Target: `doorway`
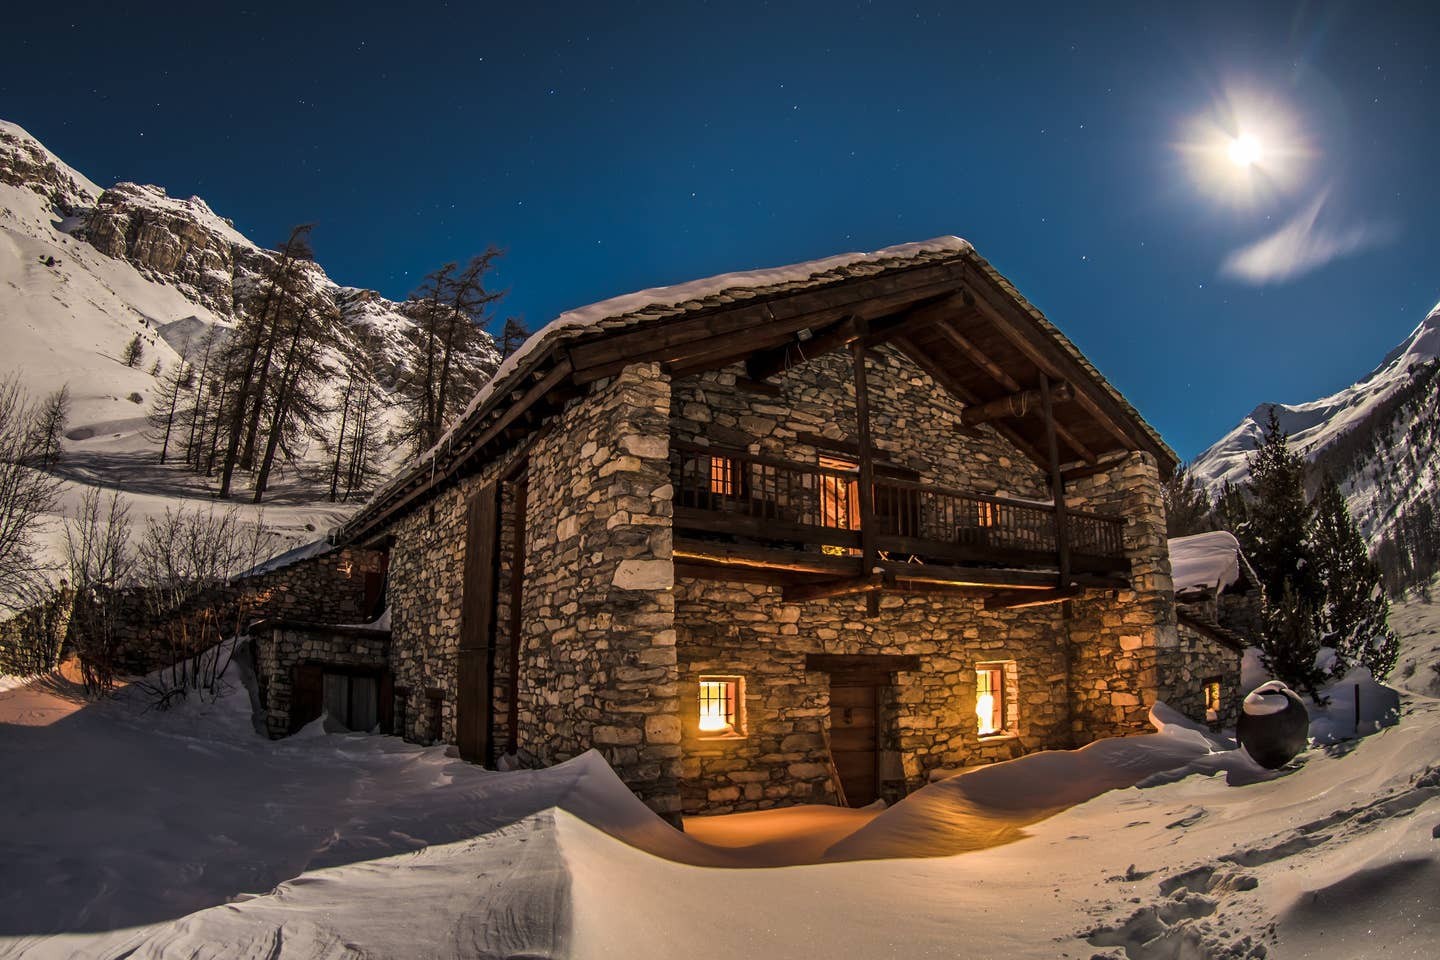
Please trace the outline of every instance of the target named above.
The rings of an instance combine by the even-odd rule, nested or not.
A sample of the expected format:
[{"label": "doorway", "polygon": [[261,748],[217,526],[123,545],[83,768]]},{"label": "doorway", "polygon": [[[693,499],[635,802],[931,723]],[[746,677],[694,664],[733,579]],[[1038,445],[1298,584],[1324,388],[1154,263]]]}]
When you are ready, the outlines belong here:
[{"label": "doorway", "polygon": [[879,685],[869,682],[848,680],[832,676],[830,691],[830,735],[832,756],[848,806],[861,807],[869,804],[879,797]]}]

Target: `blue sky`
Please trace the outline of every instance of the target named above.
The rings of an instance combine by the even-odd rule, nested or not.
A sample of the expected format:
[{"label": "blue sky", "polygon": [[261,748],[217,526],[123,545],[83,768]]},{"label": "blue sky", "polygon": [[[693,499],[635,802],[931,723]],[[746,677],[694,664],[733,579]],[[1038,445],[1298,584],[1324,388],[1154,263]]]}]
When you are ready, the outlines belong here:
[{"label": "blue sky", "polygon": [[[497,243],[507,251],[496,281],[511,290],[503,306],[536,327],[566,308],[643,287],[952,233],[966,237],[1077,342],[1187,460],[1263,400],[1307,400],[1361,377],[1440,300],[1440,6],[1432,3],[958,4],[537,4],[407,4],[145,5],[11,4],[3,15],[6,56],[0,63],[0,116],[18,122],[94,180],[157,182],[177,196],[200,195],[257,242],[277,244],[292,223],[315,220],[317,257],[336,280],[403,297],[427,270]],[[1205,132],[1230,126],[1228,137],[1254,132],[1262,157],[1252,168],[1230,164]]]}]

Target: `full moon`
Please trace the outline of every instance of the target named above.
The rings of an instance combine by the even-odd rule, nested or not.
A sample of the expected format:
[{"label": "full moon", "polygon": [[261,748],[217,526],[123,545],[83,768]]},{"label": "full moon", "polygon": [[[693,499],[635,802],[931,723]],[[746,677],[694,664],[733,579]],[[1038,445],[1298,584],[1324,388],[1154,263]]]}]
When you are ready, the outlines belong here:
[{"label": "full moon", "polygon": [[1261,151],[1259,143],[1251,136],[1247,134],[1243,134],[1231,141],[1228,147],[1228,154],[1231,161],[1238,166],[1249,167],[1258,163],[1261,158]]}]

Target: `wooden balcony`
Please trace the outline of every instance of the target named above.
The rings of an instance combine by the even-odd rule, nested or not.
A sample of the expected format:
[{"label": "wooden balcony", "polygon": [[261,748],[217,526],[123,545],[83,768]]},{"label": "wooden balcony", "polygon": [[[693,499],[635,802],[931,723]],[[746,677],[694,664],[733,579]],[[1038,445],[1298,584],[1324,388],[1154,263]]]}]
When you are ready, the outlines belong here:
[{"label": "wooden balcony", "polygon": [[[873,581],[873,589],[917,589],[917,585],[1066,590],[1076,587],[1125,586],[1129,567],[1123,548],[1124,519],[1070,510],[1063,513],[1069,539],[1060,537],[1055,509],[1051,504],[977,494],[916,480],[877,476],[865,508],[860,471],[780,460],[737,451],[675,442],[671,447],[678,560],[709,565],[794,574],[783,582],[852,577],[862,586]],[[861,556],[868,544],[877,562],[866,571]],[[1069,570],[1068,583],[1060,583],[1062,569]],[[1061,550],[1068,550],[1068,567],[1061,562]]]}]

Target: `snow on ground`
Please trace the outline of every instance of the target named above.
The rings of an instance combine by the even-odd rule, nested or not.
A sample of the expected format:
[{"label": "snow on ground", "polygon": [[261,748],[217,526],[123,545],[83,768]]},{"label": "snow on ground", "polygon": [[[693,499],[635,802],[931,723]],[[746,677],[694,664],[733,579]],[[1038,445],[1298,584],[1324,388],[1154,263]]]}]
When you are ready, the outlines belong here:
[{"label": "snow on ground", "polygon": [[[447,749],[354,734],[326,735],[318,724],[285,741],[271,742],[253,733],[246,690],[237,686],[218,702],[148,713],[137,687],[99,705],[69,701],[66,685],[0,691],[0,891],[0,957],[487,957],[491,956],[922,957],[1151,958],[1433,956],[1440,929],[1440,701],[1409,693],[1401,699],[1402,720],[1367,737],[1317,745],[1280,772],[1261,771],[1229,745],[1156,708],[1157,733],[980,768],[931,785],[888,810],[808,808],[690,820],[683,835],[648,813],[594,753],[547,770],[495,774],[458,761]],[[1440,622],[1433,606],[1397,608],[1396,625]],[[21,727],[13,714],[47,701],[61,706]],[[1338,700],[1324,715],[1336,736],[1346,704]]]}]

